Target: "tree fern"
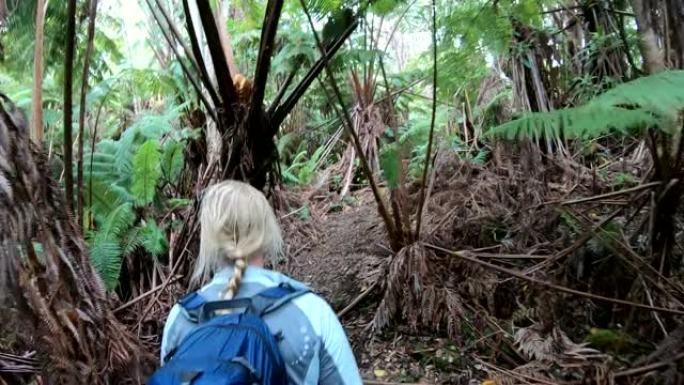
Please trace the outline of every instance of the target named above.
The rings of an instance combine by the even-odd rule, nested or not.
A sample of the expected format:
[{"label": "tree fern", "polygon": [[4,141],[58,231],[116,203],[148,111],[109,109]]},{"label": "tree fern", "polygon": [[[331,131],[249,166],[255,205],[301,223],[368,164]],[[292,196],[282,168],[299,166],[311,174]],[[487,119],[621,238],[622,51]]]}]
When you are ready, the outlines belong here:
[{"label": "tree fern", "polygon": [[668,71],[635,80],[620,85],[590,101],[587,105],[544,113],[533,113],[491,129],[486,135],[493,136],[502,136],[510,139],[523,137],[537,139],[543,137],[589,138],[594,138],[612,131],[617,131],[622,134],[635,133],[648,128],[655,128],[666,131],[670,131],[678,114],[684,107],[684,71]]},{"label": "tree fern", "polygon": [[157,140],[148,140],[139,148],[133,160],[133,171],[131,191],[133,193],[135,200],[138,205],[143,205],[151,203],[155,196],[157,183],[161,175],[159,143]]}]

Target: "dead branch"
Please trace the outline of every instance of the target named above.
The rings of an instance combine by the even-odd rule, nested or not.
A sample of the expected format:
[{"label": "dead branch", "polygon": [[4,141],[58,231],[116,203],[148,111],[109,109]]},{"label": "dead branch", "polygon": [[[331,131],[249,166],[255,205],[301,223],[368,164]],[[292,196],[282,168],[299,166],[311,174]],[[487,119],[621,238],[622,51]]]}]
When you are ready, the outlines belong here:
[{"label": "dead branch", "polygon": [[550,288],[555,290],[596,300],[623,305],[636,308],[678,315],[684,315],[684,311],[680,310],[653,306],[615,298],[606,297],[591,293],[581,291],[558,285],[531,277],[517,271],[495,265],[494,264],[471,257],[462,252],[456,252],[431,244],[423,244],[427,247],[439,251],[444,252],[470,262],[475,263],[496,271],[536,284]]},{"label": "dead branch", "polygon": [[642,374],[665,367],[674,363],[680,360],[684,359],[684,353],[681,353],[676,356],[670,361],[662,361],[647,365],[618,372],[611,376],[614,378],[629,377]]}]

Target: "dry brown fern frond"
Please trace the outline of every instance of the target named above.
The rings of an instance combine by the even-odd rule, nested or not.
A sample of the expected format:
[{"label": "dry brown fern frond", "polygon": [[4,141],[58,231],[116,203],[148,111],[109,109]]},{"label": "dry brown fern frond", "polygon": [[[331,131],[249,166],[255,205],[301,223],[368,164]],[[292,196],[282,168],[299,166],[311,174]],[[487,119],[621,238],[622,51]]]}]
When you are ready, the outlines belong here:
[{"label": "dry brown fern frond", "polygon": [[405,320],[413,331],[424,330],[446,330],[449,336],[455,338],[460,338],[461,326],[461,320],[465,312],[461,299],[457,291],[445,285],[439,278],[442,274],[435,271],[438,266],[437,259],[433,252],[419,243],[415,243],[399,251],[397,255],[392,257],[386,276],[382,275],[380,279],[386,279],[385,293],[373,319],[373,327],[377,330],[381,330],[388,326],[394,321]]},{"label": "dry brown fern frond", "polygon": [[0,103],[0,276],[1,292],[15,294],[15,300],[26,302],[29,310],[25,316],[27,325],[37,325],[36,335],[40,340],[39,346],[50,384],[93,384],[122,383],[140,374],[139,360],[143,357],[138,340],[115,318],[108,305],[108,299],[102,282],[90,263],[85,244],[71,217],[66,214],[62,191],[51,177],[43,153],[29,140],[27,126],[22,115],[3,94]]},{"label": "dry brown fern frond", "polygon": [[587,347],[587,343],[576,344],[562,330],[555,328],[547,335],[542,335],[534,326],[527,328],[521,328],[516,332],[514,337],[516,345],[522,354],[530,359],[550,364],[554,364],[563,367],[573,367],[579,364],[587,364],[592,361],[602,360],[606,357],[597,350]]}]

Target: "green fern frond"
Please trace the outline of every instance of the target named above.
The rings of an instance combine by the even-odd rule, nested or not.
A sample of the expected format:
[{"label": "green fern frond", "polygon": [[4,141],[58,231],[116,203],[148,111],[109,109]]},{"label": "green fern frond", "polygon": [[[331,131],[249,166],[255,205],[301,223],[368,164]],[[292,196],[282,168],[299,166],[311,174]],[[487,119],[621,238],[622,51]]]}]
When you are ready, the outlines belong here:
[{"label": "green fern frond", "polygon": [[98,221],[103,220],[123,204],[132,202],[133,198],[126,189],[115,184],[110,184],[97,180],[91,180],[86,191],[85,197],[86,197],[88,206],[93,212]]},{"label": "green fern frond", "polygon": [[93,265],[95,269],[103,280],[108,290],[114,290],[118,284],[122,260],[122,251],[119,243],[115,240],[111,240],[98,234],[91,241],[90,254]]},{"label": "green fern frond", "polygon": [[91,260],[96,270],[100,275],[108,290],[113,290],[118,283],[120,270],[123,257],[122,248],[120,244],[120,239],[131,226],[136,217],[129,203],[124,203],[116,208],[100,223],[97,231],[92,231],[88,233],[87,240],[90,247],[90,252]]},{"label": "green fern frond", "polygon": [[667,114],[674,112],[676,113],[684,107],[684,70],[675,70],[671,71],[665,71],[652,75],[621,84],[593,99],[590,104],[611,107],[640,108],[656,113]]},{"label": "green fern frond", "polygon": [[615,131],[625,134],[649,127],[657,126],[660,122],[656,117],[646,111],[639,109],[631,110],[623,108],[596,106],[589,105],[583,107],[571,108],[543,113],[530,113],[519,119],[511,121],[490,130],[485,134],[488,136],[503,137],[510,139],[531,138],[537,140],[543,137],[551,138],[564,137],[568,139],[579,138],[594,138]]},{"label": "green fern frond", "polygon": [[153,219],[148,219],[142,227],[140,233],[141,239],[141,243],[144,249],[154,257],[158,257],[162,255],[167,251],[168,247],[166,239],[166,235],[162,228],[161,229]]},{"label": "green fern frond", "polygon": [[667,132],[671,130],[678,113],[684,109],[684,71],[666,71],[619,85],[594,99],[584,106],[543,113],[530,113],[521,118],[496,127],[488,131],[486,135],[504,137],[509,139],[518,138],[564,137],[569,138],[595,138],[613,131],[623,134],[637,133],[648,128],[656,128]]},{"label": "green fern frond", "polygon": [[135,200],[138,205],[143,205],[151,203],[154,198],[157,184],[161,175],[159,143],[157,140],[148,140],[139,148],[133,159],[133,171],[131,192],[134,196]]},{"label": "green fern frond", "polygon": [[167,181],[172,182],[176,180],[180,175],[184,166],[184,147],[182,143],[171,141],[165,142],[162,157],[161,166],[162,174]]},{"label": "green fern frond", "polygon": [[142,232],[142,226],[135,226],[128,231],[121,239],[122,253],[124,255],[130,255],[134,252],[139,248],[143,247]]},{"label": "green fern frond", "polygon": [[380,167],[387,182],[390,189],[395,189],[398,187],[400,179],[400,173],[401,161],[399,149],[395,142],[391,144],[382,147],[380,155]]},{"label": "green fern frond", "polygon": [[484,165],[487,161],[490,152],[486,149],[480,149],[470,160],[470,162],[474,164],[480,165]]},{"label": "green fern frond", "polygon": [[111,212],[102,223],[100,223],[97,232],[98,236],[101,236],[109,240],[113,240],[117,239],[121,236],[132,226],[135,219],[135,214],[130,203],[125,203],[120,205]]}]

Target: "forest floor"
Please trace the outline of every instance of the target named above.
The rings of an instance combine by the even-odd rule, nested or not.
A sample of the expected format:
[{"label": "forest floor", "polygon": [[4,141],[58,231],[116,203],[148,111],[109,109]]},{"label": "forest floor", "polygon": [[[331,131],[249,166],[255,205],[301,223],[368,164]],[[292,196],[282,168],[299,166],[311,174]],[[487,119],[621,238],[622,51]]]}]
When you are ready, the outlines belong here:
[{"label": "forest floor", "polygon": [[345,203],[333,204],[326,200],[307,206],[307,219],[299,217],[286,228],[287,257],[278,269],[309,285],[327,300],[339,315],[342,311],[341,320],[351,341],[363,377],[381,382],[422,383],[458,383],[470,375],[459,370],[449,340],[429,331],[422,335],[408,332],[400,328],[384,334],[372,333],[370,327],[381,293],[369,284],[368,276],[382,261],[390,256],[384,229],[369,190],[362,190]]},{"label": "forest floor", "polygon": [[[627,259],[614,251],[613,241],[628,253],[632,249],[595,232],[602,226],[604,236],[625,239],[641,234],[649,214],[633,203],[649,185],[635,181],[643,177],[637,163],[611,162],[604,166],[600,176],[588,169],[569,170],[550,163],[544,173],[539,167],[477,167],[448,159],[440,164],[429,189],[421,244],[417,255],[406,248],[395,255],[390,251],[384,227],[368,187],[342,199],[324,188],[313,187],[283,191],[288,208],[279,212],[286,236],[286,258],[275,268],[306,283],[328,300],[339,316],[351,340],[363,377],[372,383],[479,384],[490,378],[498,384],[540,383],[549,384],[636,384],[649,377],[654,383],[684,383],[684,373],[679,363],[684,355],[684,325],[675,317],[643,311],[614,303],[618,297],[649,304],[657,287],[635,286],[650,274],[644,261],[632,251]],[[374,329],[384,305],[396,307],[394,317],[380,334]],[[674,290],[657,300],[678,304],[677,295],[684,292],[679,276],[666,281]],[[614,180],[629,172],[636,180],[629,186],[614,185]],[[431,246],[459,251],[461,256],[431,253]],[[604,300],[587,300],[588,292],[601,294]],[[393,298],[400,298],[391,306],[384,302]],[[567,287],[577,289],[568,296]]]}]

